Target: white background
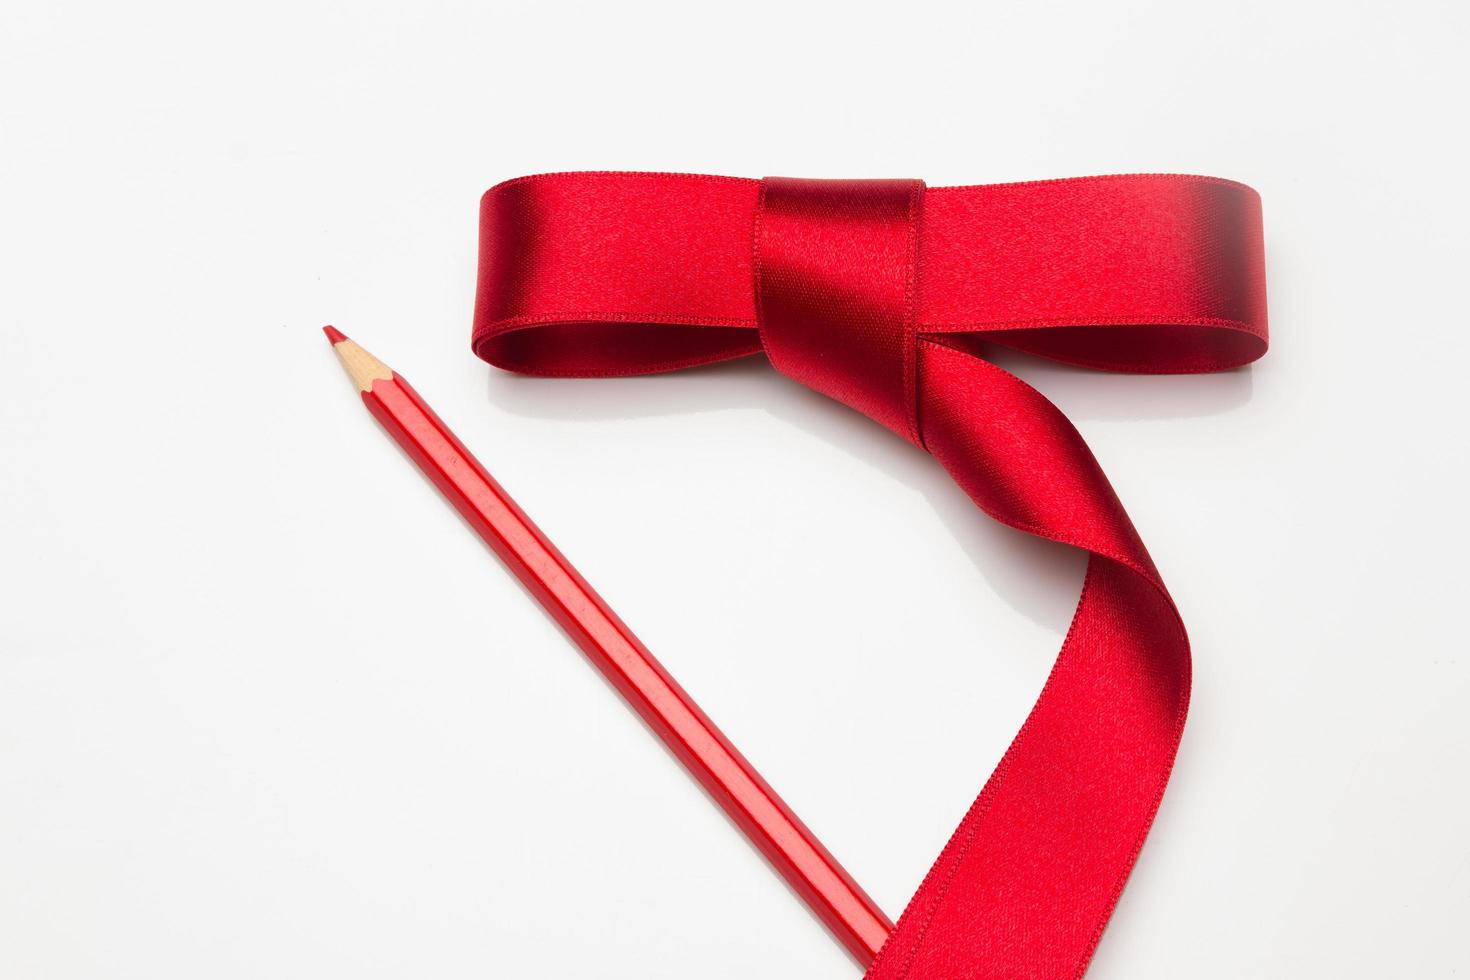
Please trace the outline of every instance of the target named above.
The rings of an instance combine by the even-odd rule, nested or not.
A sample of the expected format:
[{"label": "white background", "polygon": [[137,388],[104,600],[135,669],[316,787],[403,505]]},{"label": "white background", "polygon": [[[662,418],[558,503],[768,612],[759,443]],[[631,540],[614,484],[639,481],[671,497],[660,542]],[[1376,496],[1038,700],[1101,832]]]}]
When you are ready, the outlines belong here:
[{"label": "white background", "polygon": [[1075,419],[1127,504],[1190,624],[1197,664],[1191,724],[1158,822],[1088,975],[1097,979],[1465,977],[1470,906],[1470,660],[1464,635],[1466,318],[1465,4],[1393,3],[846,5],[825,10],[748,1],[740,4],[7,3],[0,21],[0,976],[8,978],[856,978],[860,972],[397,451],[361,407],[319,331],[331,321],[410,378],[889,912],[898,914],[1023,718],[1052,661],[1081,583],[1081,557],[990,524],[930,460],[869,422],[751,363],[649,379],[545,382],[496,373],[468,352],[478,194],[501,178],[558,169],[659,169],[746,175],[919,176],[936,185],[1145,170],[1213,173],[1249,182],[1264,195],[1273,348],[1255,367],[1208,378],[1115,376],[1008,361]]}]

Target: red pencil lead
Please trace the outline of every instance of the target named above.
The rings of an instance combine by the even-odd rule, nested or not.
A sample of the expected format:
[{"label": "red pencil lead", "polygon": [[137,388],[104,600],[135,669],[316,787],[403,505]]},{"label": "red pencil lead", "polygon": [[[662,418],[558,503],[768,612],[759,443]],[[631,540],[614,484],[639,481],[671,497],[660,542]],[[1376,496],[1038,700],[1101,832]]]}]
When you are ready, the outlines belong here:
[{"label": "red pencil lead", "polygon": [[348,338],[333,326],[327,324],[323,329],[326,336],[333,345],[346,341]]}]

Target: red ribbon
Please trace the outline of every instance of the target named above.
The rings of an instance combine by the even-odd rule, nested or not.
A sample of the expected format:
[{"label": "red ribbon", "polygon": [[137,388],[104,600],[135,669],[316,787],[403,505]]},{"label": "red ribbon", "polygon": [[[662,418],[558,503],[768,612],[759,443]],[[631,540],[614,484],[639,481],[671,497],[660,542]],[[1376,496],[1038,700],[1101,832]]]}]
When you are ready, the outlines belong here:
[{"label": "red ribbon", "polygon": [[573,173],[522,178],[495,186],[483,198],[474,350],[497,367],[541,375],[609,376],[663,371],[764,352],[778,371],[865,413],[931,453],[984,511],[1005,524],[1091,553],[1081,598],[1056,664],[1031,714],[908,906],[867,976],[875,980],[1080,976],[1084,972],[1153,819],[1172,767],[1187,709],[1191,665],[1183,624],[1149,555],[1094,457],[1071,423],[1036,390],[982,358],[985,342],[1096,369],[1143,372],[1193,372],[1231,369],[1260,357],[1268,346],[1259,197],[1242,184],[1202,176],[1136,175],[930,189],[918,181],[753,180],[673,174]]}]

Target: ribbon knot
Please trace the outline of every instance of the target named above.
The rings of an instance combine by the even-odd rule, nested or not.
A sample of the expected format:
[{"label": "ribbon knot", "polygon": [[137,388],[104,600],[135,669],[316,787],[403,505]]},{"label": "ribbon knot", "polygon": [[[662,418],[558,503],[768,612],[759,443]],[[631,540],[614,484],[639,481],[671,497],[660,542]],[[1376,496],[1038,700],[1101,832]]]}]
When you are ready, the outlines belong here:
[{"label": "ribbon knot", "polygon": [[817,180],[767,177],[762,183],[756,219],[754,265],[759,329],[765,352],[777,371],[868,415],[916,444],[922,445],[916,417],[914,301],[918,230],[924,184],[916,180]]},{"label": "ribbon knot", "polygon": [[930,452],[984,512],[1013,528],[1089,551],[1087,575],[1067,638],[1027,720],[917,891],[866,975],[871,980],[958,980],[1077,977],[1083,974],[1152,823],[1176,754],[1190,696],[1190,657],[1182,621],[1134,526],[1080,434],[1046,397],[981,357],[989,343],[1094,369],[1160,373],[1224,370],[1246,364],[1266,352],[1267,336],[1260,201],[1250,187],[1209,177],[1134,175],[985,186],[928,188],[916,181],[757,181],[695,175],[583,173],[520,178],[491,188],[482,200],[481,257],[473,345],[478,356],[505,369],[544,375],[612,376],[676,369],[765,352],[780,371],[871,416]]}]

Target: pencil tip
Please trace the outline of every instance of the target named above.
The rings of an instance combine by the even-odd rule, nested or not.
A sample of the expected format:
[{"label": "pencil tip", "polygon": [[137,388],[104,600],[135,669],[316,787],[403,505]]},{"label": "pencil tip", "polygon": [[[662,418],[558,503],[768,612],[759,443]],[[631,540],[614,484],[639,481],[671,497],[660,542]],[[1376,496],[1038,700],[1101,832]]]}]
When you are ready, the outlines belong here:
[{"label": "pencil tip", "polygon": [[355,385],[364,393],[371,390],[375,381],[392,379],[393,373],[388,367],[333,327],[327,326],[324,331],[333,344],[333,349]]}]

